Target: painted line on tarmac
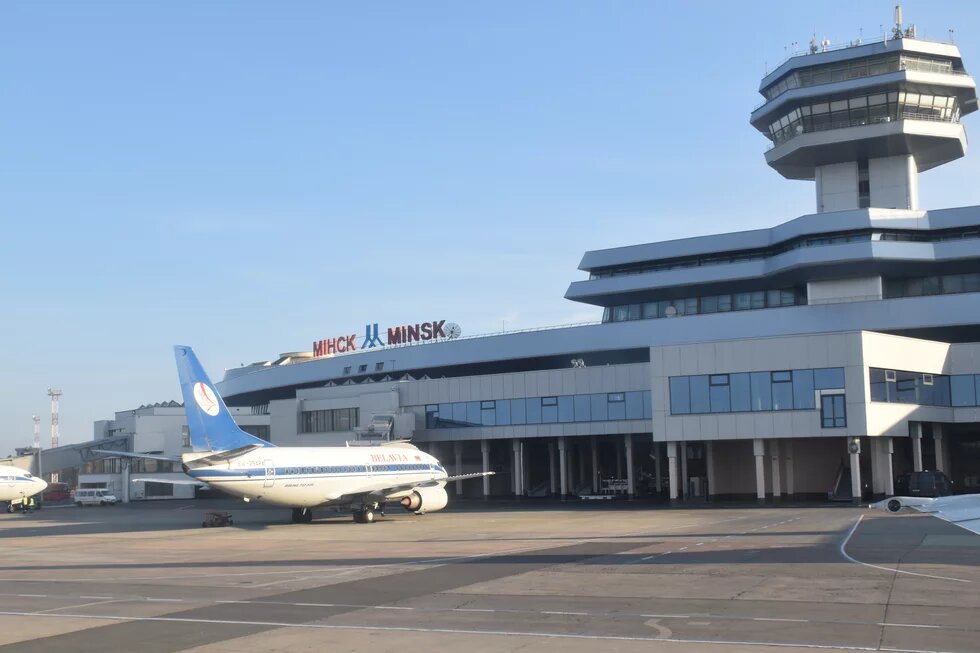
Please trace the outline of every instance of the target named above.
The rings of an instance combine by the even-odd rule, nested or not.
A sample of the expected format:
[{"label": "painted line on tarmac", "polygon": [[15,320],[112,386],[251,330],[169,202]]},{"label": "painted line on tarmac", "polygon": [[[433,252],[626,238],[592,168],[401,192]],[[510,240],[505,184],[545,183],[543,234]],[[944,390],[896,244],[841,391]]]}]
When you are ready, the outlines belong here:
[{"label": "painted line on tarmac", "polygon": [[839,546],[839,551],[844,558],[851,562],[868,567],[893,573],[943,580],[962,583],[972,583],[972,581],[965,579],[913,572],[864,562],[856,559],[846,552],[846,546],[862,521],[865,515],[860,515],[858,519],[851,528]]},{"label": "painted line on tarmac", "polygon": [[49,614],[58,612],[62,610],[75,609],[116,602],[115,600],[111,599],[107,600],[103,600],[57,607],[46,610],[38,611],[37,614]]},{"label": "painted line on tarmac", "polygon": [[[758,528],[736,534],[730,534],[726,536],[721,536],[694,544],[695,548],[707,544],[711,544],[737,536],[746,535],[764,528],[779,526],[801,519],[800,517],[796,517]],[[630,561],[624,564],[631,565],[648,561],[652,559],[668,555],[676,551],[670,550],[668,551],[652,554],[639,559]],[[675,550],[679,553],[689,549],[690,545]],[[778,544],[769,548],[781,548]],[[624,552],[618,555],[628,555],[628,552]]]},{"label": "painted line on tarmac", "polygon": [[[531,611],[518,609],[452,608],[376,605],[358,604],[294,602],[265,601],[260,599],[252,600],[229,600],[183,599],[148,597],[100,597],[104,599],[95,603],[180,602],[221,604],[266,605],[326,608],[344,608],[358,610],[391,610],[414,611],[425,613],[439,613],[458,612],[536,615],[581,616],[593,617],[678,619],[705,618],[717,621],[747,621],[861,625],[932,629],[942,629],[975,632],[979,629],[963,626],[940,626],[929,624],[913,624],[861,621],[735,616],[709,613],[676,614],[654,613],[558,611]],[[52,610],[46,610],[31,612],[26,614],[44,614]],[[68,597],[63,596],[51,598],[67,599],[87,597]],[[63,606],[54,610],[60,610],[77,606]]]},{"label": "painted line on tarmac", "polygon": [[818,650],[857,651],[874,651],[885,650],[894,653],[947,653],[936,649],[917,649],[883,648],[863,646],[761,641],[689,639],[669,637],[624,636],[524,631],[380,626],[277,622],[273,621],[229,620],[177,617],[142,617],[107,615],[71,614],[43,614],[27,612],[0,611],[0,616],[47,618],[63,618],[127,622],[149,622],[253,626],[272,628],[377,632],[405,632],[435,634],[473,635],[602,641],[666,642],[686,644],[733,646],[749,646],[771,648],[798,648]]},{"label": "painted line on tarmac", "polygon": [[[507,549],[501,551],[409,561],[403,561],[359,566],[352,570],[391,568],[392,567],[436,564],[542,550],[554,548],[554,543]],[[153,580],[192,579],[291,574],[296,575],[307,573],[299,580],[314,579],[326,573],[313,570],[293,570],[291,571],[256,572],[243,572],[212,574],[195,574],[142,577],[133,577],[118,579],[125,582]],[[684,524],[650,533],[650,528],[626,533],[616,537],[653,537],[658,534],[697,527],[701,528],[743,519],[747,519],[750,515],[740,516],[703,523]],[[105,580],[101,578],[49,579],[42,580],[15,578],[0,578],[3,582],[43,582],[72,583]],[[610,536],[595,536],[568,541],[567,545],[585,544],[609,540]],[[351,570],[343,570],[330,575],[340,575]]]},{"label": "painted line on tarmac", "polygon": [[403,626],[383,626],[295,623],[280,621],[254,621],[231,619],[197,619],[186,617],[129,617],[110,615],[66,614],[41,614],[29,612],[17,612],[3,611],[0,616],[75,619],[87,619],[95,621],[151,622],[203,624],[234,626],[260,626],[270,628],[289,628],[313,630],[345,630],[375,632],[417,633],[462,635],[489,635],[503,637],[529,637],[547,639],[571,639],[593,641],[643,642],[669,642],[677,644],[697,644],[703,646],[750,646],[779,649],[786,648],[843,651],[888,651],[892,653],[953,653],[937,649],[880,648],[873,646],[855,646],[835,644],[815,644],[804,642],[775,642],[740,640],[700,639],[684,639],[676,637],[646,637],[618,635],[590,635],[571,633],[556,633],[512,630],[489,630],[454,628],[426,628]]}]

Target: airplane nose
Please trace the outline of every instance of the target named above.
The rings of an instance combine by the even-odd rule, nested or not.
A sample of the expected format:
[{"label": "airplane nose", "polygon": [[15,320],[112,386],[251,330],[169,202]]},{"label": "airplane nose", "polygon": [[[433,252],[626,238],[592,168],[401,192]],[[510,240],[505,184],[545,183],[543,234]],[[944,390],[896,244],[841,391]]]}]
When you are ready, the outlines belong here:
[{"label": "airplane nose", "polygon": [[40,485],[40,487],[38,491],[43,491],[48,486],[47,482],[43,480],[38,478],[34,480]]}]

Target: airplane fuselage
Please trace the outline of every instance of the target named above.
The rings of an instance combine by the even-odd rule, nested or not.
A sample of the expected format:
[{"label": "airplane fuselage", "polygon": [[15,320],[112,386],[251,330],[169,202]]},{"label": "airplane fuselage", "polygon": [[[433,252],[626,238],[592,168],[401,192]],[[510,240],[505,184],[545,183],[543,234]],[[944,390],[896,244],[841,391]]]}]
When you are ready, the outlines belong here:
[{"label": "airplane fuselage", "polygon": [[[227,461],[203,465],[194,462],[201,454],[184,454],[183,461],[186,473],[196,480],[234,495],[267,503],[295,508],[308,508],[334,503],[343,503],[346,497],[370,491],[380,485],[390,487],[446,479],[447,473],[437,459],[413,447],[385,446],[352,446],[348,447],[270,447],[257,449]],[[408,495],[406,491],[386,496],[392,498]]]},{"label": "airplane fuselage", "polygon": [[18,501],[42,492],[47,486],[46,482],[20,468],[9,466],[0,466],[0,501]]}]

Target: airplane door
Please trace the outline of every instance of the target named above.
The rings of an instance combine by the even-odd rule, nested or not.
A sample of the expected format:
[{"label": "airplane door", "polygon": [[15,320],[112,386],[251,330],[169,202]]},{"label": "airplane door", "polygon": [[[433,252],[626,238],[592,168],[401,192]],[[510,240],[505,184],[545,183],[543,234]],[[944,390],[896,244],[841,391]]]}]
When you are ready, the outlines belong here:
[{"label": "airplane door", "polygon": [[265,473],[264,487],[268,488],[274,485],[276,473],[276,469],[273,461],[268,459],[264,461]]}]

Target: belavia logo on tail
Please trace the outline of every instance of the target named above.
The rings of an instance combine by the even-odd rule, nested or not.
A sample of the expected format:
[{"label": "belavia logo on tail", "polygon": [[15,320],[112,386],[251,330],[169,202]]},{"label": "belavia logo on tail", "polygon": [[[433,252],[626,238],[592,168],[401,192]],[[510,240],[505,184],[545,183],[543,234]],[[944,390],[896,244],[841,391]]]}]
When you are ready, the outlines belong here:
[{"label": "belavia logo on tail", "polygon": [[209,386],[202,382],[197,382],[193,388],[193,395],[196,402],[201,409],[207,414],[211,416],[216,416],[219,412],[219,405],[215,393]]},{"label": "belavia logo on tail", "polygon": [[359,348],[354,334],[315,341],[313,346],[314,356],[319,357],[380,347],[441,339],[454,339],[460,336],[461,330],[458,324],[448,323],[445,319],[427,322],[387,328],[387,340],[382,339],[379,328],[378,323],[366,324],[363,342]]}]

